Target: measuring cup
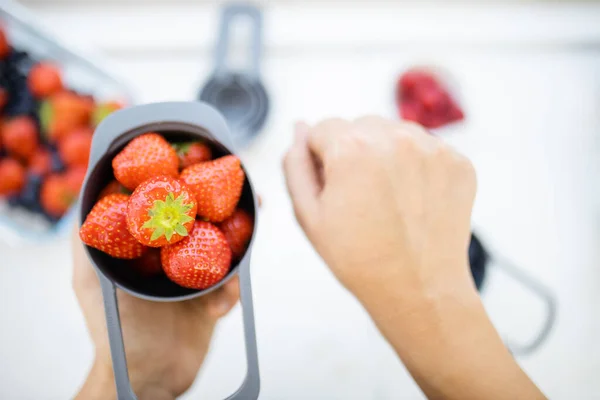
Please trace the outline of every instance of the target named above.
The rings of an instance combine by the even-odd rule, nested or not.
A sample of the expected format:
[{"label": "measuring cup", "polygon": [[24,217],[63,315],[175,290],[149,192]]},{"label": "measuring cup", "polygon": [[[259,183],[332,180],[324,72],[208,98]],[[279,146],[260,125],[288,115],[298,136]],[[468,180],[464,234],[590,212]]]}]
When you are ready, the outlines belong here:
[{"label": "measuring cup", "polygon": [[[133,296],[150,301],[164,302],[183,301],[201,296],[219,288],[235,275],[239,275],[240,295],[243,317],[247,367],[247,374],[240,388],[227,399],[257,399],[260,386],[250,275],[250,260],[253,242],[252,238],[243,258],[231,268],[226,277],[219,283],[205,290],[194,290],[181,287],[163,277],[147,280],[140,279],[129,273],[130,269],[125,265],[128,261],[115,259],[96,249],[86,246],[87,254],[98,275],[102,290],[118,400],[132,400],[136,398],[131,387],[128,374],[116,292],[117,287]],[[105,119],[95,131],[92,144],[87,175],[84,182],[77,212],[80,226],[95,203],[99,193],[113,177],[112,159],[132,138],[151,131],[161,133],[167,140],[174,141],[201,139],[212,144],[217,156],[233,153],[233,145],[226,122],[216,109],[199,102],[173,102],[144,105],[117,111]],[[247,174],[239,205],[254,216],[256,230],[258,205],[256,193]]]},{"label": "measuring cup", "polygon": [[[215,68],[212,75],[205,84],[199,95],[199,99],[216,107],[223,115],[229,124],[233,135],[235,145],[244,145],[251,141],[258,133],[264,124],[269,108],[269,100],[265,89],[260,79],[260,62],[262,50],[262,14],[259,8],[249,5],[228,5],[223,9],[221,18],[220,29],[216,50]],[[249,65],[234,72],[228,60],[229,56],[232,26],[243,18],[249,19],[252,25],[251,40],[249,51],[250,55]]]},{"label": "measuring cup", "polygon": [[490,251],[485,248],[481,240],[474,234],[472,234],[468,253],[471,271],[474,280],[478,291],[482,292],[484,288],[485,277],[487,269],[491,266],[499,269],[529,290],[543,302],[546,310],[546,317],[542,327],[536,336],[528,343],[520,343],[508,342],[507,346],[512,353],[518,355],[524,355],[529,354],[536,350],[546,339],[551,331],[556,318],[556,310],[557,306],[554,294],[547,288],[522,270],[507,259],[497,254],[492,255]]}]

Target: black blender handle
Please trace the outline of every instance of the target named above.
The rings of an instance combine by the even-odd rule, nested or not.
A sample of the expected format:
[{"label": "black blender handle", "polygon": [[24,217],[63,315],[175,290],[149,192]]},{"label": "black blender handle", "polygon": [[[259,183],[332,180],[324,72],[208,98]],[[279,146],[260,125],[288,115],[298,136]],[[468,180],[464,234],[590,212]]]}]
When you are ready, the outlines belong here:
[{"label": "black blender handle", "polygon": [[[240,388],[233,394],[226,400],[257,400],[260,389],[260,382],[254,318],[249,264],[251,259],[247,253],[239,267],[240,302],[242,307],[247,365],[247,374]],[[103,295],[108,333],[117,395],[117,400],[138,400],[130,384],[127,365],[115,284],[102,274],[98,272]]]},{"label": "black blender handle", "polygon": [[494,265],[516,281],[528,289],[542,300],[546,309],[546,317],[544,323],[535,337],[528,343],[522,343],[518,344],[507,342],[507,346],[512,353],[516,355],[528,355],[537,349],[547,338],[555,323],[557,311],[557,301],[552,291],[541,283],[529,275],[522,269],[518,267],[511,261],[501,256],[494,255],[490,261],[490,265]]}]

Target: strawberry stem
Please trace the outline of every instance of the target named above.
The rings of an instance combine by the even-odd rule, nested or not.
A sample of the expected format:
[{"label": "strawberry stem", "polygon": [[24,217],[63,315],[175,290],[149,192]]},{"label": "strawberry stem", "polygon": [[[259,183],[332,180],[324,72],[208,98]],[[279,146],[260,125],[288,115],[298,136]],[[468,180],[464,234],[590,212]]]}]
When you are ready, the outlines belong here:
[{"label": "strawberry stem", "polygon": [[188,232],[184,225],[195,219],[186,214],[193,208],[193,204],[183,204],[188,197],[182,194],[175,199],[173,193],[169,193],[164,201],[160,200],[156,200],[153,205],[148,211],[149,218],[142,226],[142,228],[153,230],[150,240],[153,241],[158,239],[164,235],[169,242],[175,233],[181,236],[187,236]]}]

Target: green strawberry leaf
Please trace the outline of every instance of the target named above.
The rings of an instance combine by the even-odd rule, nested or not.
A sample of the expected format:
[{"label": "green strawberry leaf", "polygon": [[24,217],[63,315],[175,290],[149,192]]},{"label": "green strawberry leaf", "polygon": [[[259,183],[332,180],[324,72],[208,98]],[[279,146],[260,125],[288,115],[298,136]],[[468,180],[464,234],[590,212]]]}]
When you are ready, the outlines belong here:
[{"label": "green strawberry leaf", "polygon": [[151,241],[156,240],[164,236],[169,242],[175,233],[181,236],[188,236],[188,231],[184,225],[195,219],[186,214],[193,208],[193,204],[189,203],[185,203],[187,196],[183,194],[176,198],[172,192],[166,196],[165,200],[155,200],[152,207],[148,211],[149,218],[142,226],[143,229],[148,229],[152,230]]}]

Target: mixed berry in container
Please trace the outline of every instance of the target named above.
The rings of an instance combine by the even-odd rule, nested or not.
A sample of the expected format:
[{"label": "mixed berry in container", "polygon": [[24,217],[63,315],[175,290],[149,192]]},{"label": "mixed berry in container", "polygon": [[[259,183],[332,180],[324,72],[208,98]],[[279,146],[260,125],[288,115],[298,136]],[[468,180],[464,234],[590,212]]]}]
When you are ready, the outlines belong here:
[{"label": "mixed berry in container", "polygon": [[99,103],[92,95],[77,92],[68,86],[59,65],[51,61],[37,60],[27,52],[11,45],[0,20],[0,202],[5,201],[12,207],[42,215],[52,222],[59,220],[77,199],[86,171],[94,128],[109,113],[122,107],[118,102]]}]

